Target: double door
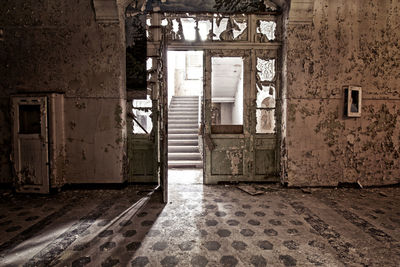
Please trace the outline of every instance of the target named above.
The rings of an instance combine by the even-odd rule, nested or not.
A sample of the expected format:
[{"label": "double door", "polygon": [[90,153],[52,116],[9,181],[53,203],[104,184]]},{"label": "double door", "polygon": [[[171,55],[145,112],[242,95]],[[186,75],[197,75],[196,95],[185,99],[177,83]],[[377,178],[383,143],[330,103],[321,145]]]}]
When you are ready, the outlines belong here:
[{"label": "double door", "polygon": [[[250,49],[211,49],[204,52],[204,101],[203,112],[204,176],[204,184],[215,184],[219,182],[254,181],[264,182],[271,181],[279,181],[278,174],[277,123],[277,115],[276,110],[277,104],[277,77],[271,78],[267,81],[262,81],[260,59],[267,58],[263,63],[273,59],[275,54],[271,53],[262,56],[258,51]],[[267,66],[275,72],[275,65]]]}]

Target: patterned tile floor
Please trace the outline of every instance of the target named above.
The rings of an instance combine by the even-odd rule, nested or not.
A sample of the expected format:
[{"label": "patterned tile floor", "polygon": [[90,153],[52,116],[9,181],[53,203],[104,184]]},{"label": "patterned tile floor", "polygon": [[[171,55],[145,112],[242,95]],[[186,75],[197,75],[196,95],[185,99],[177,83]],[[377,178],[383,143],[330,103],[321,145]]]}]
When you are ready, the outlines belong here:
[{"label": "patterned tile floor", "polygon": [[[149,194],[149,188],[130,186],[122,190],[91,190],[67,191],[49,196],[13,195],[5,191],[1,192],[0,213],[0,266],[295,266],[400,266],[400,188],[358,189],[316,189],[310,194],[303,193],[300,189],[288,189],[272,186],[264,195],[252,196],[232,186],[204,186],[200,184],[187,184],[176,179],[170,186],[170,202],[166,205],[160,203],[160,193]],[[181,175],[178,171],[172,175]]]}]

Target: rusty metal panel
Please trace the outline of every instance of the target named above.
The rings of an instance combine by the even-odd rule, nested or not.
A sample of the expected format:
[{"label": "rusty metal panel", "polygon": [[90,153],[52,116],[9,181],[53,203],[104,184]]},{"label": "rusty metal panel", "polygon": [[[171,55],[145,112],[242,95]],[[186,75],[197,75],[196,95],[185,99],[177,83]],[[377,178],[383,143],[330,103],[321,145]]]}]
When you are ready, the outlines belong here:
[{"label": "rusty metal panel", "polygon": [[229,149],[224,151],[211,151],[211,175],[231,175],[233,176],[238,175],[243,175],[243,154],[242,150],[233,150]]}]

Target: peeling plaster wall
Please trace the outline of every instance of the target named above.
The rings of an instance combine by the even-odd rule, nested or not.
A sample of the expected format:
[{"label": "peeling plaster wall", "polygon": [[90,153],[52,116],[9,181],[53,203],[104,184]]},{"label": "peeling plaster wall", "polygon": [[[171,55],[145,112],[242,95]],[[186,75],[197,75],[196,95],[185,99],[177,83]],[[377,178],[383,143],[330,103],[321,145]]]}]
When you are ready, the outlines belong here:
[{"label": "peeling plaster wall", "polygon": [[0,5],[0,28],[3,32],[3,37],[0,41],[0,100],[0,182],[11,182],[11,166],[9,160],[11,145],[10,137],[11,133],[9,105],[9,96],[16,93],[47,92],[53,91],[65,93],[65,119],[66,155],[65,174],[67,183],[117,183],[123,181],[123,167],[126,131],[125,126],[125,50],[124,25],[116,24],[100,24],[96,22],[93,6],[91,0],[72,1],[50,0],[41,1],[7,0]]},{"label": "peeling plaster wall", "polygon": [[[287,153],[287,181],[290,186],[334,186],[341,182],[359,182],[363,185],[380,185],[400,183],[400,70],[399,66],[400,58],[400,2],[391,0],[351,1],[339,0],[335,1],[321,0],[314,3],[313,24],[289,23],[287,27],[287,133],[286,141]],[[343,89],[344,85],[360,85],[363,90],[362,118],[343,118]]]}]

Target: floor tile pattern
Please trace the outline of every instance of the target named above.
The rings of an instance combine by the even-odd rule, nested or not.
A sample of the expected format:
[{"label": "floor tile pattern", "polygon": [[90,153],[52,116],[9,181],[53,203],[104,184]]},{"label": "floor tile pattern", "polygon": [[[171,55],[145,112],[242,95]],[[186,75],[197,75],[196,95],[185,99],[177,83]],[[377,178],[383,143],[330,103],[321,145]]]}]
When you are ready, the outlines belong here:
[{"label": "floor tile pattern", "polygon": [[0,266],[368,266],[396,266],[400,260],[400,188],[350,189],[316,189],[307,194],[298,189],[288,189],[273,185],[264,195],[252,196],[231,185],[205,186],[201,184],[170,184],[170,200],[166,205],[161,203],[160,194],[151,192],[148,187],[129,186],[122,190],[83,190],[67,191],[49,196],[16,195],[6,191],[0,192]]}]

